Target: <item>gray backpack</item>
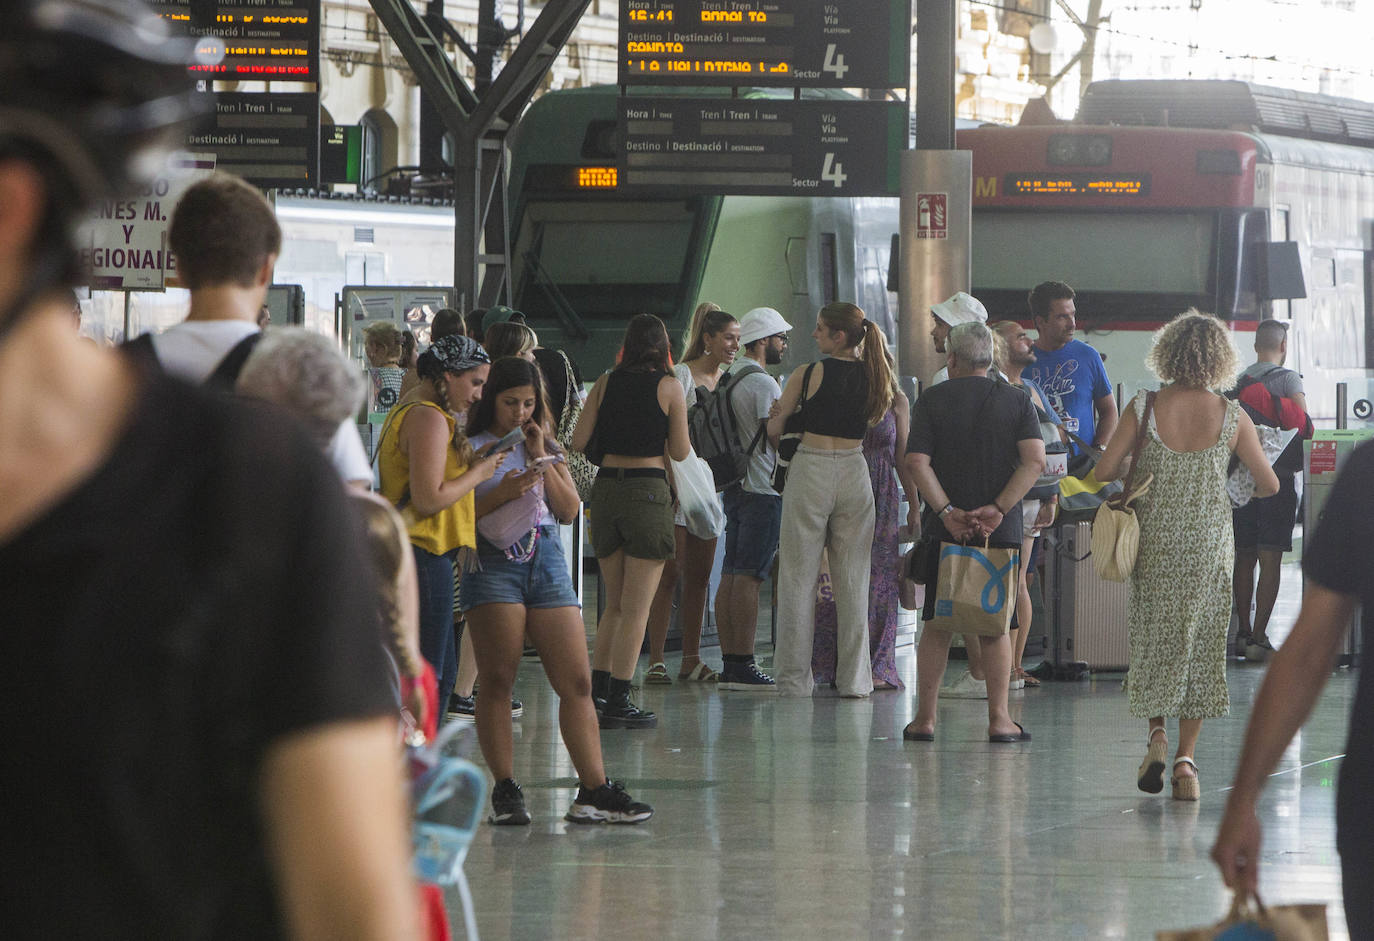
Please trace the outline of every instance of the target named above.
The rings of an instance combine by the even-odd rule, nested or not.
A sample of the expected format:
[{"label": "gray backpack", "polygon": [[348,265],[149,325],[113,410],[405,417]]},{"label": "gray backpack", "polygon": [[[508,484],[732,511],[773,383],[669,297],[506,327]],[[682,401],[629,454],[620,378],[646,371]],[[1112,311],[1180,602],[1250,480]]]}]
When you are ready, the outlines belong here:
[{"label": "gray backpack", "polygon": [[766,423],[762,422],[747,447],[740,442],[739,425],[731,403],[731,393],[742,377],[754,371],[763,372],[763,368],[751,362],[736,371],[729,372],[722,376],[713,391],[699,385],[695,390],[695,402],[688,408],[688,429],[693,450],[712,470],[716,492],[722,491],[744,479],[751,456],[758,446],[766,429]]}]

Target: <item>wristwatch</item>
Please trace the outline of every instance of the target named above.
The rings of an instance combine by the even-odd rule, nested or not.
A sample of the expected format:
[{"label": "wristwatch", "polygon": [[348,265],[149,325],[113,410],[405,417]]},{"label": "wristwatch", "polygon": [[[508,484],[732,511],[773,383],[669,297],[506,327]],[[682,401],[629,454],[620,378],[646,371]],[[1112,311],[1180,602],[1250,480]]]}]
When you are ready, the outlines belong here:
[{"label": "wristwatch", "polygon": [[949,502],[938,512],[937,517],[943,518],[954,509],[952,502]]}]

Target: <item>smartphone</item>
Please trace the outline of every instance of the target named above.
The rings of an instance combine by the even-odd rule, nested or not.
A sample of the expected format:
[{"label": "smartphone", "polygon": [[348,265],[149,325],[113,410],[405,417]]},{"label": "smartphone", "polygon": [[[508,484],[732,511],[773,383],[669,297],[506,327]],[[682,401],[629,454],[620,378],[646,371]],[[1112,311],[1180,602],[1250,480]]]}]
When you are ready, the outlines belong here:
[{"label": "smartphone", "polygon": [[515,428],[500,439],[484,449],[481,456],[485,457],[500,452],[509,450],[526,440],[522,428]]},{"label": "smartphone", "polygon": [[538,458],[531,461],[527,464],[526,470],[532,470],[563,462],[565,457],[561,454],[555,454]]}]

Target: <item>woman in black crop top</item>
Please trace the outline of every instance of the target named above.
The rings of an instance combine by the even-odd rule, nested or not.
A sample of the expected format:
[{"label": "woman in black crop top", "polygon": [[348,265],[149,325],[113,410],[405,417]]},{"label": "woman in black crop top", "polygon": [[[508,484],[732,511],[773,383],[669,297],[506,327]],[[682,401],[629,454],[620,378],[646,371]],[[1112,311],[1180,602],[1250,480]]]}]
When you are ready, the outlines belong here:
[{"label": "woman in black crop top", "polygon": [[843,697],[865,698],[873,689],[867,625],[868,588],[875,516],[874,497],[861,442],[869,427],[882,419],[891,405],[894,387],[883,331],[852,303],[833,303],[820,310],[813,335],[824,358],[794,370],[768,423],[769,438],[776,444],[787,416],[800,409],[805,432],[789,470],[782,511],[775,674],[780,695],[809,696],[812,690],[811,664],[815,611],[815,590],[825,549],[837,615],[837,659],[836,686]]},{"label": "woman in black crop top", "polygon": [[639,709],[629,700],[629,689],[643,641],[649,608],[666,559],[674,557],[673,501],[667,484],[665,456],[682,461],[690,452],[683,389],[671,372],[668,335],[661,319],[645,313],[632,318],[627,327],[619,366],[596,381],[574,432],[571,445],[575,450],[600,452],[600,467],[590,501],[590,538],[605,584],[606,606],[598,625],[592,660],[593,697],[603,729],[655,727],[656,715]]}]

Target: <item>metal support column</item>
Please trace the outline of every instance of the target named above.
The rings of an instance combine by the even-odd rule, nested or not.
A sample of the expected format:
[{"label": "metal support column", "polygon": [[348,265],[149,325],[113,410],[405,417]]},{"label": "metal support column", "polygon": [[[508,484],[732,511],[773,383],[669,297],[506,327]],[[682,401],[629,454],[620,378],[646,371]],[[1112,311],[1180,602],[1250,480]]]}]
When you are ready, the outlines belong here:
[{"label": "metal support column", "polygon": [[918,13],[916,32],[916,150],[949,150],[954,148],[955,48],[957,29],[957,0],[921,0],[916,6]]}]

